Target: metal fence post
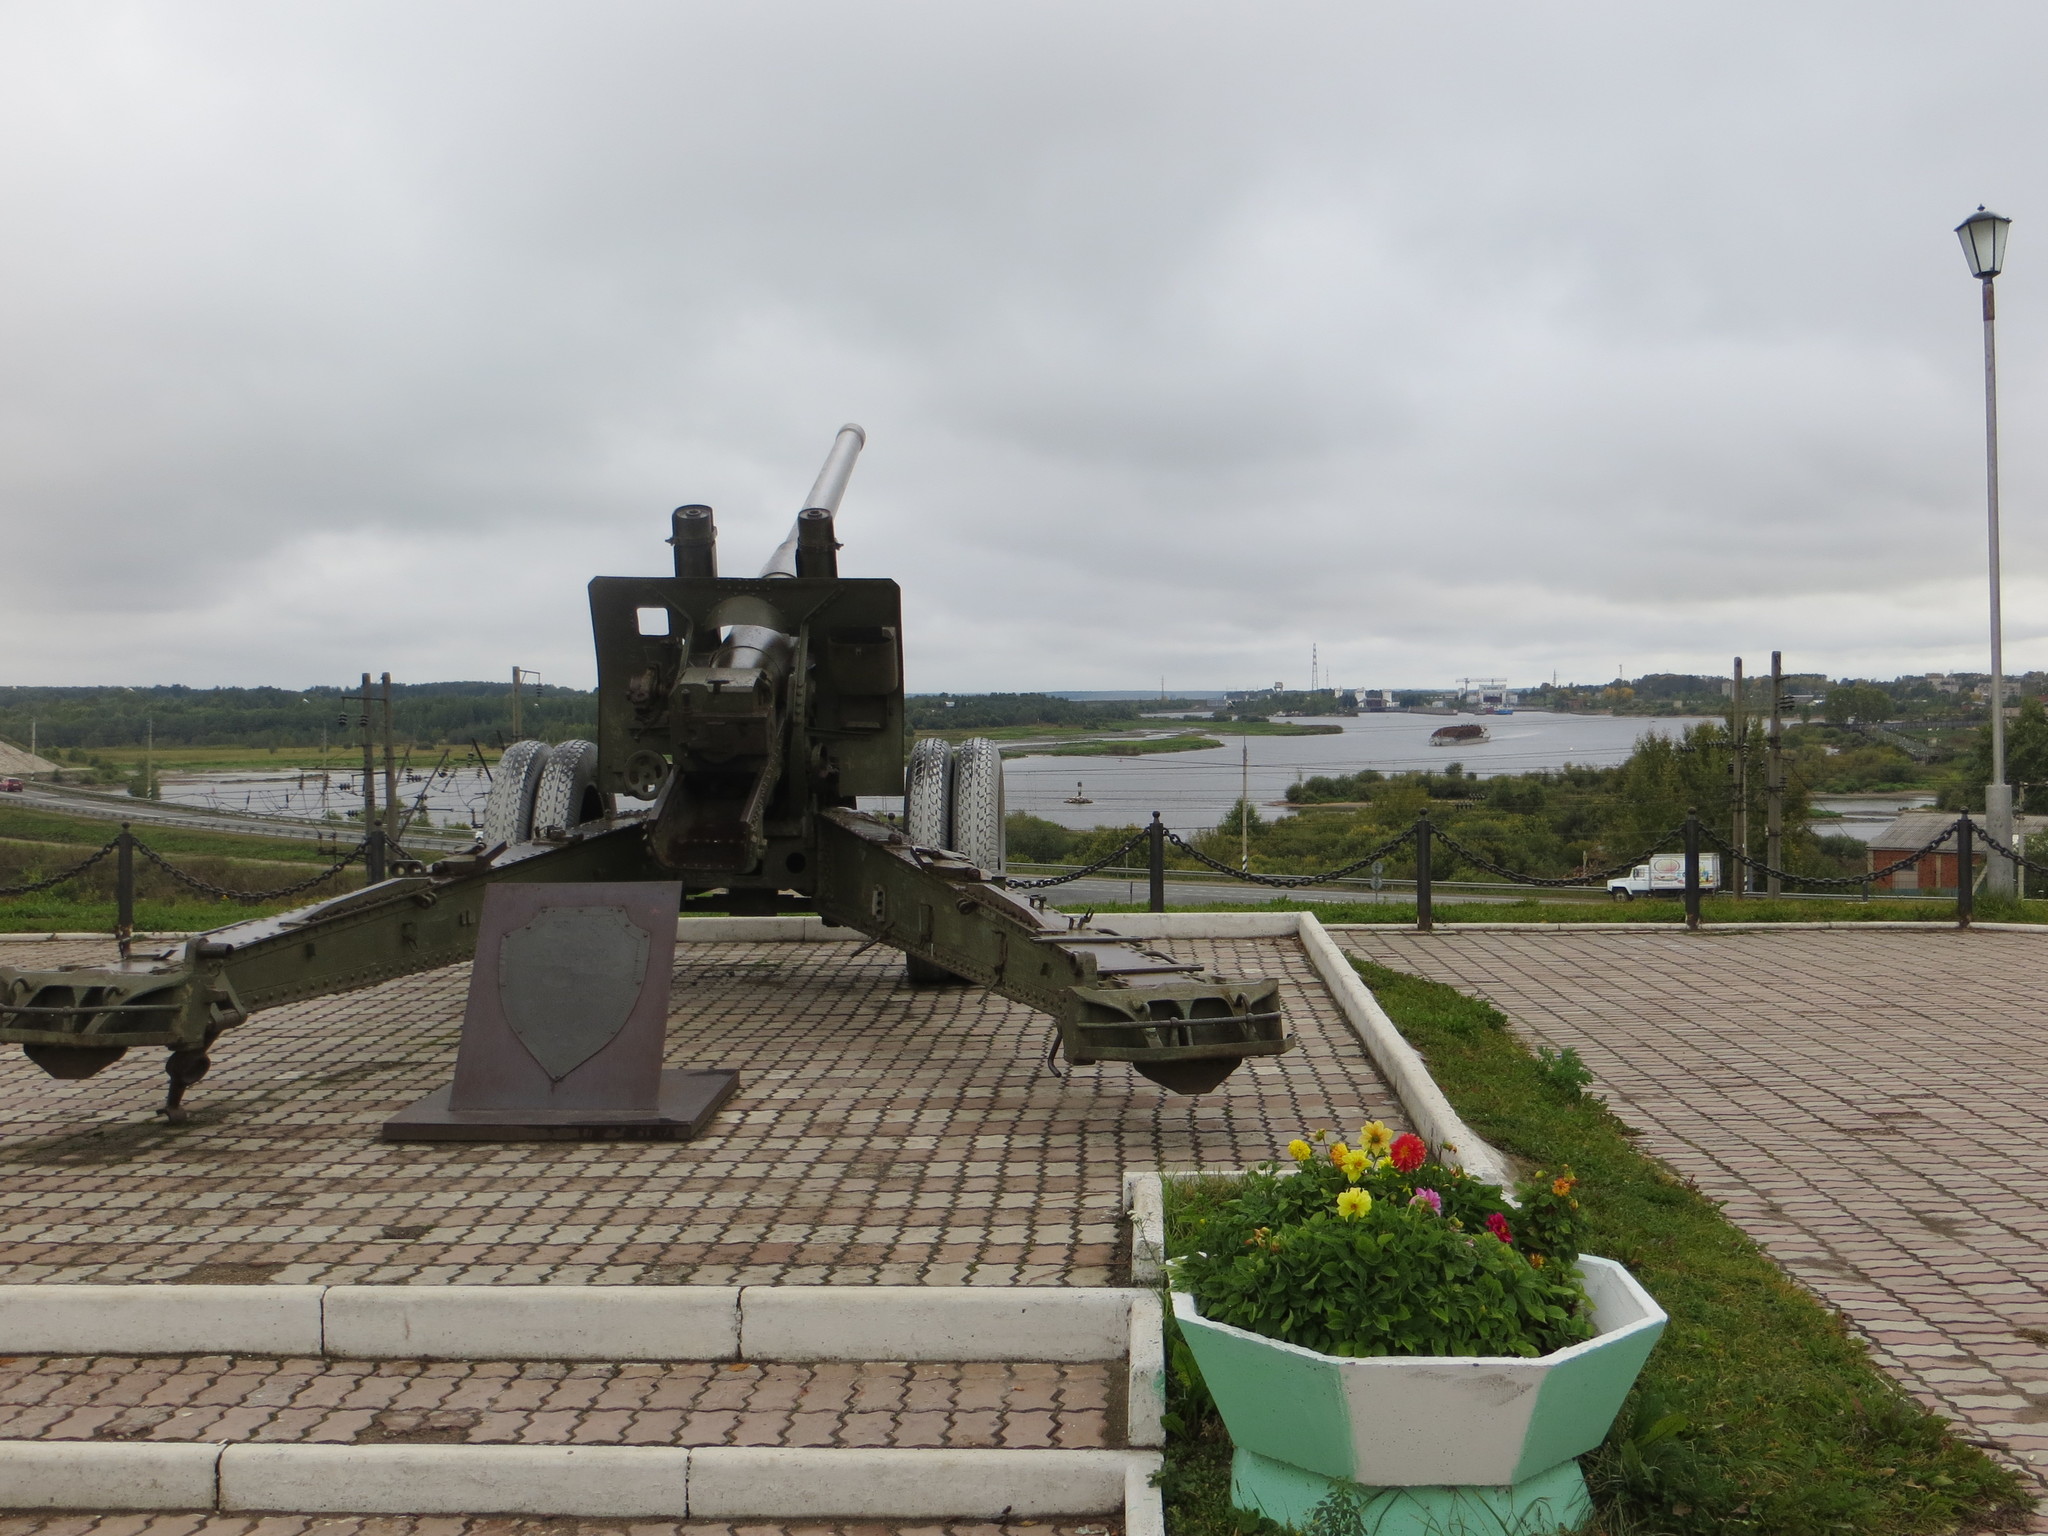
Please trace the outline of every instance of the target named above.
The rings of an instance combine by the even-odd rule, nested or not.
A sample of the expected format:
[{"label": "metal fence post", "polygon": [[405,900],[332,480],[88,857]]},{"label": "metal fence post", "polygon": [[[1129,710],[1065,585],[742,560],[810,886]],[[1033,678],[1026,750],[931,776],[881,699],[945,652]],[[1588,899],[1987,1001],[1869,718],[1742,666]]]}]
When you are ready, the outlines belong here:
[{"label": "metal fence post", "polygon": [[1148,830],[1149,846],[1149,912],[1162,912],[1166,911],[1165,888],[1165,829],[1159,813],[1155,810]]},{"label": "metal fence post", "polygon": [[1968,928],[1972,923],[1974,907],[1974,870],[1973,825],[1966,811],[1961,816],[1958,823],[1957,924],[1958,928]]},{"label": "metal fence post", "polygon": [[1413,834],[1415,842],[1417,924],[1418,931],[1433,931],[1433,907],[1431,881],[1432,830],[1428,814],[1425,810],[1419,815]]},{"label": "metal fence post", "polygon": [[365,835],[365,863],[367,884],[377,884],[385,879],[385,855],[383,829],[374,819],[367,825]]},{"label": "metal fence post", "polygon": [[116,892],[117,911],[116,936],[121,958],[127,960],[133,936],[135,887],[134,868],[134,841],[129,823],[123,822],[117,839]]},{"label": "metal fence post", "polygon": [[1701,894],[1700,887],[1700,830],[1696,809],[1689,809],[1684,828],[1684,903],[1687,930],[1697,931],[1700,926]]}]

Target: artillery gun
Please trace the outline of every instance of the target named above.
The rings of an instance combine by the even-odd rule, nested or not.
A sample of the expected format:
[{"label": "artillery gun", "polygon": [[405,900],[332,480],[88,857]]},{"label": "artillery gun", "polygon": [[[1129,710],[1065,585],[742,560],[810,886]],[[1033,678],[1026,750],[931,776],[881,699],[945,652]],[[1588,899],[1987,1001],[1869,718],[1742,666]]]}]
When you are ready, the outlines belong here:
[{"label": "artillery gun", "polygon": [[[865,434],[851,425],[841,430],[790,533],[755,578],[719,577],[713,510],[690,504],[672,513],[673,575],[596,578],[588,585],[599,683],[597,741],[513,743],[495,772],[478,845],[468,856],[431,864],[398,857],[390,877],[328,901],[194,935],[179,949],[106,967],[0,968],[0,1043],[16,1043],[53,1078],[90,1078],[134,1048],[166,1047],[167,1117],[181,1120],[183,1093],[205,1073],[215,1040],[262,1010],[459,962],[473,956],[485,889],[497,881],[681,881],[685,908],[746,914],[804,911],[904,951],[910,984],[976,983],[1051,1016],[1071,1063],[1123,1062],[1175,1093],[1212,1090],[1246,1057],[1289,1050],[1274,980],[1227,979],[1019,895],[1004,885],[1001,762],[992,742],[924,740],[906,754],[900,594],[893,580],[839,576],[834,521]],[[906,797],[903,826],[856,808],[859,797]]]}]

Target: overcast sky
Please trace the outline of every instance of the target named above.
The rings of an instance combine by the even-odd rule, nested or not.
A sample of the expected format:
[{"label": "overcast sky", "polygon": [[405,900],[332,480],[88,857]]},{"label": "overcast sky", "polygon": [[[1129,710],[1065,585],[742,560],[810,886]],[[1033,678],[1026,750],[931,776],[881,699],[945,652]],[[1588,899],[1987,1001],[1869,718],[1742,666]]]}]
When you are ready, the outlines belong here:
[{"label": "overcast sky", "polygon": [[586,579],[664,570],[669,507],[713,503],[727,572],[749,575],[786,528],[839,424],[858,420],[871,438],[841,512],[842,570],[902,582],[913,689],[1305,686],[1313,642],[1337,683],[1374,686],[1727,669],[1730,655],[1853,676],[1986,667],[1980,325],[1952,227],[1981,201],[2016,219],[2001,300],[2008,666],[2048,666],[2048,366],[2048,6],[1883,4],[1023,4],[93,4],[4,0],[0,42],[0,683],[312,684],[388,669],[403,681],[500,676],[522,663],[554,682],[590,684]]}]

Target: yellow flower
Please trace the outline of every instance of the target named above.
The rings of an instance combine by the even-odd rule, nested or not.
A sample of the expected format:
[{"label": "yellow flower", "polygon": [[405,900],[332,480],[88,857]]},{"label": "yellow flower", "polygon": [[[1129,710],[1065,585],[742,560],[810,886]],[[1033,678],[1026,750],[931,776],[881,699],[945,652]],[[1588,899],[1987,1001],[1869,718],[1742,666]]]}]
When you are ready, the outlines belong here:
[{"label": "yellow flower", "polygon": [[1344,1142],[1340,1141],[1332,1145],[1330,1152],[1330,1158],[1333,1164],[1341,1167],[1349,1154],[1350,1150]]},{"label": "yellow flower", "polygon": [[1338,1193],[1336,1204],[1338,1215],[1344,1219],[1356,1219],[1362,1217],[1370,1211],[1373,1202],[1370,1193],[1361,1189],[1351,1188]]},{"label": "yellow flower", "polygon": [[1360,1135],[1360,1147],[1374,1157],[1386,1156],[1395,1137],[1387,1126],[1376,1120],[1361,1126]]},{"label": "yellow flower", "polygon": [[1341,1165],[1346,1178],[1354,1183],[1365,1173],[1373,1167],[1373,1160],[1363,1151],[1354,1150],[1346,1154]]},{"label": "yellow flower", "polygon": [[1287,1153],[1299,1163],[1307,1163],[1313,1156],[1313,1149],[1309,1143],[1303,1139],[1297,1138],[1290,1141],[1287,1146]]},{"label": "yellow flower", "polygon": [[1532,1267],[1539,1268],[1544,1267],[1545,1263],[1545,1259],[1543,1255],[1539,1253],[1533,1253],[1529,1255],[1529,1261]]},{"label": "yellow flower", "polygon": [[1568,1195],[1575,1185],[1575,1179],[1569,1175],[1560,1177],[1553,1181],[1552,1186],[1553,1195],[1561,1197]]}]

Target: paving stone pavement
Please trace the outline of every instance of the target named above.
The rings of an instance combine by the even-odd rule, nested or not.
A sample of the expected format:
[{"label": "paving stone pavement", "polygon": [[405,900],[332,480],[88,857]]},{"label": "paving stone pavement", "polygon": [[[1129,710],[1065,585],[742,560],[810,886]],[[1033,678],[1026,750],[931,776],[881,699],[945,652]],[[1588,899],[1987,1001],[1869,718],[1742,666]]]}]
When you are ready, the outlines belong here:
[{"label": "paving stone pavement", "polygon": [[105,1358],[28,1357],[0,1360],[0,1439],[371,1444],[457,1444],[1002,1448],[1091,1448],[1123,1444],[1118,1363],[620,1363],[360,1361],[227,1356]]},{"label": "paving stone pavement", "polygon": [[1823,931],[1678,934],[1352,930],[1336,935],[1352,953],[1492,1000],[1529,1040],[1578,1049],[1614,1110],[1645,1133],[1639,1144],[1691,1179],[1789,1271],[1841,1312],[1917,1399],[2048,1477],[2048,934]]},{"label": "paving stone pavement", "polygon": [[[669,1042],[670,1065],[738,1067],[744,1087],[698,1143],[380,1144],[378,1124],[449,1079],[467,980],[466,965],[262,1013],[217,1044],[213,1072],[191,1092],[192,1123],[170,1128],[150,1113],[161,1096],[161,1052],[139,1051],[86,1082],[55,1082],[13,1051],[0,1056],[0,1281],[120,1282],[1110,1284],[1123,1276],[1122,1173],[1157,1166],[1236,1166],[1273,1156],[1302,1126],[1400,1120],[1398,1109],[1294,940],[1178,941],[1162,948],[1234,975],[1277,975],[1299,1050],[1243,1065],[1217,1093],[1173,1096],[1118,1065],[1046,1072],[1049,1020],[975,987],[909,988],[896,952],[844,944],[684,944],[677,957]],[[8,942],[0,952],[18,966],[106,959],[112,947],[100,941]]]},{"label": "paving stone pavement", "polygon": [[176,1514],[0,1516],[0,1536],[1122,1536],[1122,1521],[1098,1518],[1087,1522],[821,1523],[782,1525],[763,1523],[616,1521],[561,1518],[370,1516]]}]

